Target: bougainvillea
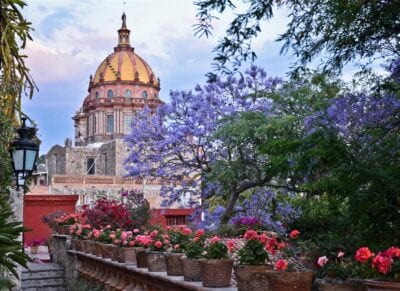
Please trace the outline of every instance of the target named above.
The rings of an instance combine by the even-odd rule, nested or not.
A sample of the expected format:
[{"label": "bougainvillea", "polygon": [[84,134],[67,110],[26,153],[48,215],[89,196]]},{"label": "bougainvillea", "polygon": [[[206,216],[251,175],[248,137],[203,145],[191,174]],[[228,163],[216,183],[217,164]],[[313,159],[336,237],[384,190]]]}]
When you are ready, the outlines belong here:
[{"label": "bougainvillea", "polygon": [[83,215],[87,217],[87,222],[95,228],[100,228],[109,225],[113,229],[122,228],[120,229],[125,229],[131,226],[131,215],[127,208],[120,201],[116,200],[111,200],[103,198],[96,201],[95,205],[91,208],[86,208]]}]

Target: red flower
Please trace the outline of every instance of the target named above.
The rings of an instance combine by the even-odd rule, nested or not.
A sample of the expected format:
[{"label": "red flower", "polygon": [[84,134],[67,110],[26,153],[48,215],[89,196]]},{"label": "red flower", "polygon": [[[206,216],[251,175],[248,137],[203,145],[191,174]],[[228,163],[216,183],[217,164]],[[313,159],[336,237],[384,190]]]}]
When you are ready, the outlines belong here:
[{"label": "red flower", "polygon": [[202,229],[200,229],[196,231],[196,236],[199,237],[203,236],[204,234],[204,230]]},{"label": "red flower", "polygon": [[296,230],[292,230],[290,233],[290,238],[293,239],[297,239],[300,233],[299,231],[295,229]]},{"label": "red flower", "polygon": [[395,247],[393,246],[391,247],[384,252],[385,254],[385,256],[387,256],[391,258],[400,258],[400,249],[399,247]]},{"label": "red flower", "polygon": [[373,257],[372,263],[373,267],[377,268],[379,272],[383,274],[387,274],[391,269],[391,264],[392,266],[393,261],[391,257],[384,256],[383,254],[379,253],[378,254],[374,259]]},{"label": "red flower", "polygon": [[283,259],[279,259],[275,264],[275,270],[278,271],[285,271],[287,269],[288,263]]},{"label": "red flower", "polygon": [[247,240],[257,240],[259,237],[256,231],[252,230],[247,230],[244,235],[244,238]]},{"label": "red flower", "polygon": [[235,241],[231,239],[232,240],[228,240],[227,245],[229,254],[230,252],[231,254],[234,250],[235,246]]},{"label": "red flower", "polygon": [[155,247],[157,248],[161,248],[162,246],[162,242],[160,241],[156,241],[154,244]]},{"label": "red flower", "polygon": [[362,263],[366,263],[373,255],[373,254],[369,249],[368,247],[360,247],[356,252],[355,258],[358,262]]},{"label": "red flower", "polygon": [[220,241],[220,238],[216,235],[215,235],[210,239],[210,243],[212,244],[216,243]]}]

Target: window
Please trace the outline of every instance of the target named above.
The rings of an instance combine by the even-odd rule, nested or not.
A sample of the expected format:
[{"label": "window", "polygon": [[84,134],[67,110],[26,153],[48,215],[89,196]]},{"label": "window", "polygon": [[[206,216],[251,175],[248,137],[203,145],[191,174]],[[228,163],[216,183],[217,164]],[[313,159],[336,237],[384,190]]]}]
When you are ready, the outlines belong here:
[{"label": "window", "polygon": [[186,215],[174,215],[168,216],[170,215],[166,216],[167,223],[167,227],[168,226],[185,225],[186,223]]},{"label": "window", "polygon": [[87,175],[94,175],[95,173],[95,159],[93,158],[87,158]]},{"label": "window", "polygon": [[124,92],[124,97],[129,98],[127,97],[132,97],[132,91],[128,89],[127,88]]},{"label": "window", "polygon": [[132,121],[132,115],[124,115],[124,132],[125,134],[129,134],[131,132],[131,128],[130,125]]},{"label": "window", "polygon": [[107,98],[110,99],[114,96],[113,91],[114,90],[108,90],[107,93]]},{"label": "window", "polygon": [[99,98],[99,94],[96,90],[95,94],[95,98],[98,99]]},{"label": "window", "polygon": [[113,133],[114,127],[114,116],[112,115],[107,115],[107,133]]},{"label": "window", "polygon": [[144,91],[142,93],[142,97],[145,99],[147,99],[148,94],[146,93],[148,92]]}]

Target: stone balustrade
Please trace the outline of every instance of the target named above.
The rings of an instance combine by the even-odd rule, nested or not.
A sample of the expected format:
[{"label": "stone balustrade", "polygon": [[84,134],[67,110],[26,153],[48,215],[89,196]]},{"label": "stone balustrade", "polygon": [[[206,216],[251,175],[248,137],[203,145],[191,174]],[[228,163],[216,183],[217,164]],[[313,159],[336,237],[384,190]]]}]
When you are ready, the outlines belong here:
[{"label": "stone balustrade", "polygon": [[89,283],[103,287],[107,290],[115,290],[124,291],[133,290],[137,291],[141,290],[162,291],[182,291],[186,290],[199,291],[236,291],[237,287],[221,288],[208,288],[202,287],[202,282],[185,282],[181,276],[169,276],[164,272],[150,272],[146,269],[142,268],[137,268],[136,265],[130,265],[101,258],[94,255],[70,249],[71,241],[71,237],[66,235],[53,235],[53,253],[53,260],[64,267],[65,271],[68,290],[73,290],[79,278],[83,279]]},{"label": "stone balustrade", "polygon": [[[144,181],[140,179],[126,178],[116,176],[88,175],[84,176],[80,175],[81,176],[63,175],[54,175],[52,178],[52,185],[76,184],[78,185],[82,184],[99,185],[105,184],[108,185],[120,187],[126,185],[137,185],[142,186]],[[163,182],[160,180],[146,180],[146,185],[159,185]]]}]

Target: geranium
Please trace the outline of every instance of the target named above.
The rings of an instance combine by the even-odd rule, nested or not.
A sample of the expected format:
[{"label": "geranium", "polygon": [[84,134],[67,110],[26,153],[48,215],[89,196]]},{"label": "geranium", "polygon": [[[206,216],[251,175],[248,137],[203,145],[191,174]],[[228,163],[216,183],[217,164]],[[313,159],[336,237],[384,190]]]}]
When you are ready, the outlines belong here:
[{"label": "geranium", "polygon": [[324,265],[330,260],[325,256],[321,256],[323,257],[319,257],[317,262],[320,267],[326,266]]},{"label": "geranium", "polygon": [[169,240],[168,242],[171,246],[171,251],[175,253],[181,253],[185,251],[186,246],[189,242],[191,238],[192,231],[188,228],[185,226],[179,226],[177,227],[172,227],[168,229],[168,236]]},{"label": "geranium", "polygon": [[373,254],[368,247],[360,247],[356,252],[355,258],[358,262],[362,263],[366,263],[373,255]]},{"label": "geranium", "polygon": [[228,248],[221,240],[217,235],[216,235],[211,238],[210,238],[205,247],[205,251],[204,254],[205,258],[210,259],[228,259]]},{"label": "geranium", "polygon": [[247,240],[245,244],[238,252],[239,263],[243,265],[261,265],[266,263],[269,258],[267,250],[268,243],[268,239],[267,234],[263,233],[259,235],[256,231],[252,230],[247,230],[243,237]]},{"label": "geranium", "polygon": [[275,264],[274,269],[279,272],[280,271],[286,271],[288,266],[288,265],[287,261],[283,259],[279,259]]},{"label": "geranium", "polygon": [[31,247],[37,247],[44,244],[44,240],[42,239],[34,239],[34,240],[27,244],[26,246]]},{"label": "geranium", "polygon": [[205,250],[205,237],[203,236],[194,236],[196,237],[192,238],[186,246],[186,255],[188,259],[198,259],[202,258],[203,254],[203,253]]},{"label": "geranium", "polygon": [[300,233],[300,231],[299,231],[295,229],[296,230],[292,230],[290,233],[290,238],[293,239],[297,239]]},{"label": "geranium", "polygon": [[383,273],[381,274],[386,274],[391,270],[392,262],[393,264],[393,260],[392,258],[381,253],[377,253],[379,254],[373,258],[372,262],[372,266],[375,268],[377,268],[378,272]]}]

